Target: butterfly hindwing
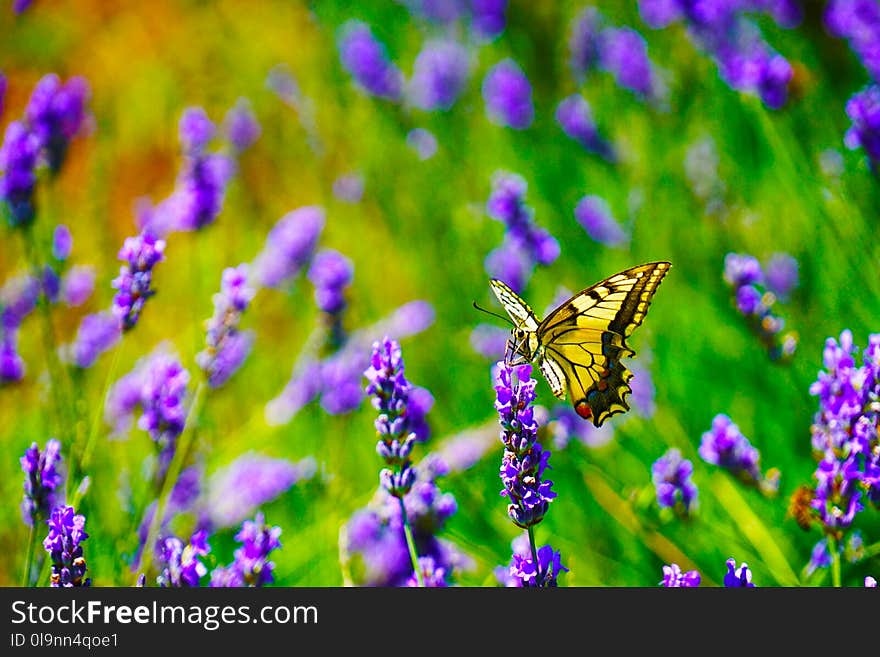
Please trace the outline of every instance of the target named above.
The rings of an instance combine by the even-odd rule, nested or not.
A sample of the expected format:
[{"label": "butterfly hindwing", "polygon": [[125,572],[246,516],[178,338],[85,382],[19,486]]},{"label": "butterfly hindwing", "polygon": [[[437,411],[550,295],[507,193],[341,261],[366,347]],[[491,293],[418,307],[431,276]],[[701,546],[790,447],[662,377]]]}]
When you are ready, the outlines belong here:
[{"label": "butterfly hindwing", "polygon": [[[536,329],[541,351],[541,370],[557,397],[558,383],[549,381],[548,370],[557,381],[562,371],[570,402],[579,415],[599,426],[610,416],[628,410],[626,397],[631,391],[629,382],[633,375],[620,360],[635,355],[624,340],[642,323],[653,295],[671,265],[667,262],[656,262],[637,266],[610,277],[578,293],[549,314]],[[544,360],[552,360],[552,365],[544,365]]]}]

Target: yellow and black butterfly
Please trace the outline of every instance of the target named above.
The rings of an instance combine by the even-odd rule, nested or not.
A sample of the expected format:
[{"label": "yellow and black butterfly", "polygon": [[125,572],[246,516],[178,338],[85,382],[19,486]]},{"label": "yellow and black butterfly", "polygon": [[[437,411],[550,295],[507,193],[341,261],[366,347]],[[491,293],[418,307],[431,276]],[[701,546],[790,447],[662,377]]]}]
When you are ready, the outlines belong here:
[{"label": "yellow and black butterfly", "polygon": [[498,279],[491,279],[490,286],[514,324],[505,356],[506,364],[513,365],[536,361],[554,395],[563,400],[567,392],[575,411],[598,427],[610,416],[630,410],[625,398],[631,391],[629,382],[633,375],[621,362],[622,358],[635,356],[625,341],[643,321],[655,291],[671,266],[669,262],[659,261],[632,267],[582,290],[551,312],[543,321],[539,321],[529,305],[506,284]]}]

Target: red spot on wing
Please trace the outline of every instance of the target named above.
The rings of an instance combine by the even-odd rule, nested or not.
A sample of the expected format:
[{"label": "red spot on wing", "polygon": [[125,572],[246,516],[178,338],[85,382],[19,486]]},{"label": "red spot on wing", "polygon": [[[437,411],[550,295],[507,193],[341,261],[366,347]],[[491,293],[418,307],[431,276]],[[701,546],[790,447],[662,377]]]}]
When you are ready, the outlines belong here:
[{"label": "red spot on wing", "polygon": [[575,404],[574,408],[579,416],[585,419],[590,419],[592,416],[592,410],[589,404],[585,400],[581,400]]}]

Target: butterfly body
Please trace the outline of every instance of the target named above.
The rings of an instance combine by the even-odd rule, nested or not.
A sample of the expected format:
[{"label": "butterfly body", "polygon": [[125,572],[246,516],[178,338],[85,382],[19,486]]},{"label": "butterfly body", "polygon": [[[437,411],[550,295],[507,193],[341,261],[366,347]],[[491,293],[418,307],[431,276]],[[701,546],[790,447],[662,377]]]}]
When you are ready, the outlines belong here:
[{"label": "butterfly body", "polygon": [[653,295],[669,268],[671,263],[660,261],[632,267],[582,290],[555,309],[541,322],[526,302],[501,280],[490,280],[490,287],[514,323],[504,360],[511,365],[535,362],[556,397],[563,399],[567,396],[577,414],[598,427],[610,416],[630,409],[625,398],[631,391],[629,382],[633,375],[620,360],[635,355],[625,341],[642,322]]}]

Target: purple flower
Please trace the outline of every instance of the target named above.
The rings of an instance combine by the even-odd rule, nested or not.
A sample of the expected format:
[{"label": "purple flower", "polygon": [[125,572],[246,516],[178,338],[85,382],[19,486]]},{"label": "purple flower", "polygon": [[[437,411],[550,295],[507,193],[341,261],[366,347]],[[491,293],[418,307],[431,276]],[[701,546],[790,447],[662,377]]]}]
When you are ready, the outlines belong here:
[{"label": "purple flower", "polygon": [[587,151],[597,154],[610,161],[615,160],[615,153],[610,143],[601,137],[593,120],[589,104],[580,94],[573,94],[559,103],[556,112],[556,119],[564,131],[569,137],[582,145]]},{"label": "purple flower", "polygon": [[61,349],[62,359],[82,369],[90,368],[100,355],[112,347],[119,341],[121,334],[118,319],[110,313],[104,312],[85,316],[78,329],[74,341]]},{"label": "purple flower", "polygon": [[663,579],[660,583],[661,586],[669,588],[674,587],[698,587],[701,581],[701,577],[698,571],[694,570],[683,573],[677,564],[673,563],[672,564],[663,566]]},{"label": "purple flower", "polygon": [[857,55],[871,76],[876,80],[880,79],[880,31],[880,7],[875,0],[832,0],[825,5],[824,20],[827,30],[836,37],[847,39],[851,48]]},{"label": "purple flower", "polygon": [[492,324],[480,323],[471,331],[470,338],[470,343],[473,350],[487,358],[496,361],[504,356],[506,350],[507,340],[510,333],[507,329]]},{"label": "purple flower", "polygon": [[531,377],[531,364],[512,367],[500,360],[495,368],[494,379],[496,394],[495,408],[498,413],[501,427],[501,439],[504,449],[500,474],[504,487],[501,494],[509,498],[508,516],[519,527],[528,528],[541,522],[556,494],[552,489],[553,481],[543,479],[549,464],[550,453],[537,442],[538,427],[532,405],[535,399],[536,380]]},{"label": "purple flower", "polygon": [[67,259],[71,252],[73,244],[72,236],[68,227],[63,224],[59,224],[55,229],[53,233],[52,246],[52,255],[56,260],[63,261]]},{"label": "purple flower", "polygon": [[220,292],[214,295],[214,314],[207,323],[206,348],[196,355],[196,361],[207,377],[210,387],[217,388],[223,385],[238,369],[249,354],[253,339],[253,333],[240,331],[239,326],[242,314],[248,306],[255,293],[254,289],[248,285],[248,266],[244,264],[234,268],[227,268],[223,271]]},{"label": "purple flower", "polygon": [[424,110],[447,110],[452,107],[463,90],[469,73],[468,51],[461,45],[453,41],[428,41],[415,60],[413,73],[409,83],[409,96],[415,105]]},{"label": "purple flower", "polygon": [[758,283],[762,283],[764,278],[762,269],[757,259],[752,256],[745,254],[729,253],[725,256],[724,265],[724,279],[729,285],[738,286],[753,284]]},{"label": "purple flower", "polygon": [[831,555],[828,549],[828,540],[823,538],[815,544],[811,552],[811,556],[806,569],[807,576],[809,576],[818,569],[830,566],[832,559]]},{"label": "purple flower", "polygon": [[60,468],[62,459],[61,454],[61,443],[55,439],[49,439],[42,453],[35,441],[20,460],[25,475],[24,486],[24,497],[22,503],[22,516],[26,525],[31,526],[48,519],[53,509],[61,503],[64,497],[63,483],[64,478]]},{"label": "purple flower", "polygon": [[484,40],[491,40],[497,37],[504,31],[506,24],[506,13],[508,0],[470,0],[471,10],[471,28],[476,35]]},{"label": "purple flower", "polygon": [[591,69],[599,63],[599,36],[601,28],[602,18],[598,11],[593,6],[582,9],[572,22],[568,41],[569,55],[569,65],[576,79],[582,80]]},{"label": "purple flower", "polygon": [[345,289],[351,283],[353,276],[353,265],[351,260],[334,250],[326,249],[315,254],[308,272],[308,277],[315,288],[315,302],[320,310],[331,315],[337,315],[343,311],[346,306]]},{"label": "purple flower", "polygon": [[18,329],[23,321],[35,308],[41,292],[41,283],[31,275],[25,274],[16,276],[6,281],[0,290],[0,325],[7,329]]},{"label": "purple flower", "polygon": [[[447,587],[446,574],[446,569],[437,565],[432,557],[429,556],[425,557],[419,557],[418,561],[422,576],[422,580],[426,588],[434,588]],[[406,582],[408,587],[416,587],[420,585],[414,572]]]},{"label": "purple flower", "polygon": [[756,586],[752,582],[752,574],[746,563],[742,563],[737,569],[735,559],[731,558],[727,560],[726,565],[728,571],[725,575],[723,581],[724,587],[741,587],[752,588]]},{"label": "purple flower", "polygon": [[84,515],[75,515],[73,507],[61,505],[53,509],[47,523],[49,527],[48,535],[43,542],[44,549],[49,553],[52,562],[51,587],[89,587],[91,582],[85,575],[87,568],[81,543],[90,536],[84,531],[85,519]]},{"label": "purple flower", "polygon": [[302,269],[312,256],[325,222],[325,214],[323,209],[317,206],[305,206],[284,215],[270,231],[263,250],[256,258],[253,264],[257,280],[265,287],[277,288],[295,276]]},{"label": "purple flower", "polygon": [[173,536],[160,539],[156,549],[160,564],[161,571],[157,579],[159,586],[168,588],[199,587],[201,578],[207,573],[207,568],[200,559],[210,553],[210,548],[207,542],[207,532],[201,530],[193,534],[188,544],[184,544],[182,540]]},{"label": "purple flower", "polygon": [[386,336],[382,341],[373,344],[370,366],[363,372],[368,382],[365,392],[372,397],[373,406],[380,414],[374,423],[379,437],[376,450],[388,466],[380,472],[380,481],[384,489],[394,497],[402,498],[411,490],[416,478],[416,471],[412,465],[410,455],[417,436],[412,430],[408,407],[412,387],[404,374],[404,365],[399,344]]},{"label": "purple flower", "polygon": [[333,194],[338,199],[350,203],[357,203],[361,201],[364,190],[364,179],[362,175],[355,173],[338,176],[333,183]]},{"label": "purple flower", "polygon": [[51,173],[57,173],[63,163],[70,141],[83,127],[86,117],[86,106],[90,93],[87,82],[81,77],[71,77],[64,84],[56,74],[48,74],[39,81],[33,91],[25,111],[27,121],[38,140]]},{"label": "purple flower", "polygon": [[165,241],[156,238],[147,231],[137,236],[127,238],[117,257],[126,263],[120,268],[120,274],[112,283],[113,288],[117,290],[113,303],[113,313],[118,319],[123,331],[131,330],[136,325],[147,299],[156,293],[151,288],[153,266],[164,259]]},{"label": "purple flower", "polygon": [[221,567],[214,570],[211,576],[211,587],[260,587],[273,582],[274,563],[269,558],[270,552],[282,546],[279,539],[281,532],[280,527],[266,528],[263,513],[258,513],[253,521],[248,520],[244,522],[239,533],[234,538],[243,545],[235,550],[233,563],[225,568]]},{"label": "purple flower", "polygon": [[82,305],[87,301],[94,291],[95,275],[95,271],[93,267],[86,265],[77,265],[69,269],[64,275],[61,282],[61,297],[68,306],[75,307]]},{"label": "purple flower", "polygon": [[183,431],[186,419],[186,409],[184,405],[189,381],[189,373],[172,354],[158,353],[149,360],[143,373],[141,399],[142,414],[138,422],[138,426],[149,433],[159,449],[159,476],[163,477],[176,448],[176,439]]},{"label": "purple flower", "polygon": [[863,148],[872,166],[876,166],[880,159],[880,86],[875,84],[867,87],[850,98],[846,105],[846,112],[853,124],[846,132],[844,142],[848,149]]},{"label": "purple flower", "polygon": [[656,491],[657,502],[661,507],[672,508],[677,508],[679,503],[685,515],[689,514],[697,505],[697,488],[691,479],[693,471],[693,465],[689,460],[683,459],[679,450],[671,447],[665,454],[654,462],[652,466],[652,478]]},{"label": "purple flower", "polygon": [[41,145],[38,137],[22,121],[13,121],[7,126],[2,147],[0,147],[0,170],[4,171],[0,183],[0,197],[5,202],[9,212],[8,217],[13,227],[31,224],[35,216],[35,209],[33,196],[36,182],[36,168]]},{"label": "purple flower", "polygon": [[607,246],[620,247],[627,245],[629,241],[628,235],[613,217],[606,201],[600,197],[593,195],[587,195],[580,200],[574,210],[575,218],[593,240]]},{"label": "purple flower", "polygon": [[521,587],[556,587],[559,574],[570,571],[561,564],[561,557],[559,552],[553,550],[551,546],[547,545],[537,549],[537,565],[530,554],[526,556],[515,552],[509,569],[510,577],[522,582]]},{"label": "purple flower", "polygon": [[191,107],[184,110],[179,123],[179,139],[185,153],[193,155],[203,152],[215,135],[216,129],[214,124],[208,117],[204,109],[200,107]]},{"label": "purple flower", "polygon": [[234,166],[231,160],[224,155],[216,153],[198,153],[186,159],[174,196],[176,223],[174,229],[182,231],[198,230],[212,223],[221,212],[227,185],[233,173]]},{"label": "purple flower", "polygon": [[866,576],[864,580],[864,586],[870,588],[877,588],[878,584],[876,579],[871,576]]},{"label": "purple flower", "polygon": [[352,76],[359,87],[371,95],[395,101],[400,100],[402,93],[403,77],[399,69],[388,58],[384,45],[376,39],[368,25],[358,20],[350,20],[341,27],[339,39],[339,49],[342,65]]},{"label": "purple flower", "polygon": [[644,98],[650,98],[658,95],[658,85],[651,61],[648,56],[646,42],[638,32],[630,28],[606,28],[600,34],[598,40],[599,67],[613,75],[618,85],[627,89]]},{"label": "purple flower", "polygon": [[764,268],[767,287],[771,291],[781,300],[786,300],[793,289],[797,287],[798,283],[798,263],[795,258],[787,254],[781,253],[777,253],[772,256],[766,264]]},{"label": "purple flower", "polygon": [[17,350],[17,331],[12,331],[2,328],[0,338],[0,384],[13,383],[21,380],[24,376],[24,363]]},{"label": "purple flower", "polygon": [[532,98],[532,89],[528,79],[516,62],[508,58],[500,62],[489,70],[483,81],[482,91],[488,117],[493,123],[520,130],[527,128],[531,125],[534,118],[534,108]]},{"label": "purple flower", "polygon": [[444,25],[450,24],[457,20],[465,10],[465,0],[395,0],[408,8],[411,13],[416,17],[428,20],[432,22]]},{"label": "purple flower", "polygon": [[435,155],[438,147],[438,143],[436,137],[428,130],[421,128],[415,128],[408,133],[406,137],[406,143],[417,153],[420,160],[424,160],[429,159]]},{"label": "purple flower", "polygon": [[224,133],[235,153],[240,154],[254,144],[261,135],[261,127],[253,111],[250,101],[242,97],[237,100],[235,105],[226,113],[224,120]]},{"label": "purple flower", "polygon": [[699,454],[705,462],[724,468],[752,483],[761,482],[762,476],[759,466],[760,454],[726,414],[718,414],[713,418],[711,429],[703,434]]},{"label": "purple flower", "polygon": [[208,481],[205,511],[211,528],[222,529],[236,525],[252,514],[261,506],[277,498],[297,483],[309,480],[315,475],[317,465],[313,457],[307,457],[298,462],[275,458],[253,452],[247,452],[228,465],[215,472]]}]

